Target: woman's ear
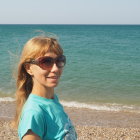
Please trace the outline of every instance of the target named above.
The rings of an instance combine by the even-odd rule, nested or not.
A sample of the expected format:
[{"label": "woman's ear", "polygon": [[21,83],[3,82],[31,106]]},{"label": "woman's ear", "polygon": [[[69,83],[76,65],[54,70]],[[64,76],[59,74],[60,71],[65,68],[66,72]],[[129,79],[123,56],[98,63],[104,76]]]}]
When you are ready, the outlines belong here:
[{"label": "woman's ear", "polygon": [[31,67],[31,64],[28,64],[28,63],[24,65],[25,69],[28,74],[32,76],[33,74]]}]

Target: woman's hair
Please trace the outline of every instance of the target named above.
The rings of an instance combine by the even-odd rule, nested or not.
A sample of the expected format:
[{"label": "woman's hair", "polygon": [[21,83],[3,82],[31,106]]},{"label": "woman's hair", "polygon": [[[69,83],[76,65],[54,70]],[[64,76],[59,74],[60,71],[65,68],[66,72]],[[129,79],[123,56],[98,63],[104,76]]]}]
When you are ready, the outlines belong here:
[{"label": "woman's hair", "polygon": [[38,36],[40,37],[35,37],[29,40],[25,45],[22,52],[19,63],[18,68],[16,84],[17,85],[16,96],[16,111],[14,123],[14,127],[15,125],[16,129],[19,123],[20,116],[22,108],[32,90],[33,84],[32,78],[26,71],[25,67],[25,63],[29,61],[30,59],[34,59],[38,57],[43,56],[48,52],[51,52],[56,54],[57,55],[62,55],[63,53],[63,51],[61,47],[56,39],[42,36]]}]

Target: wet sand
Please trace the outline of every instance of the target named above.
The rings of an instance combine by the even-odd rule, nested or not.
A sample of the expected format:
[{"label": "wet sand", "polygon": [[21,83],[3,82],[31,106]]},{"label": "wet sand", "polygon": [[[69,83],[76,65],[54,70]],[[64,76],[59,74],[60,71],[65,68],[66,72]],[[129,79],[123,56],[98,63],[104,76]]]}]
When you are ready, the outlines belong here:
[{"label": "wet sand", "polygon": [[[99,111],[98,111],[87,109],[71,108],[65,107],[65,110],[68,114],[73,122],[74,126],[75,125],[78,136],[78,140],[140,140],[140,113],[120,112]],[[0,140],[18,140],[17,134],[16,130],[14,130],[10,127],[10,123],[14,116],[15,109],[15,105],[14,102],[0,102]]]}]

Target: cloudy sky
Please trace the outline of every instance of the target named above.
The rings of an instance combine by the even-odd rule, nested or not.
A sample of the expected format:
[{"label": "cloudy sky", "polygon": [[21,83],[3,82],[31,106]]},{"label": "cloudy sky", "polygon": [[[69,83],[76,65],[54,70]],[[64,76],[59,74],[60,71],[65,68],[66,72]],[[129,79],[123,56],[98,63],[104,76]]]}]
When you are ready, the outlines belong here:
[{"label": "cloudy sky", "polygon": [[0,0],[0,24],[140,24],[140,0]]}]

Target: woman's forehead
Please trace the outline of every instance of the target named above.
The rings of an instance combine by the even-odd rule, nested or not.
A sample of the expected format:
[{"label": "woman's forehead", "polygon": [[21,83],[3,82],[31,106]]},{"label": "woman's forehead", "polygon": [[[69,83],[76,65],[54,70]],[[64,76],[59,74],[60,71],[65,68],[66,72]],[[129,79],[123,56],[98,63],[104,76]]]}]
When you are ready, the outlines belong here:
[{"label": "woman's forehead", "polygon": [[58,56],[58,55],[52,52],[47,52],[47,54],[46,52],[44,56],[54,57],[54,58]]},{"label": "woman's forehead", "polygon": [[45,54],[40,56],[41,57],[47,56],[50,57],[55,58],[59,56],[61,56],[57,54],[52,52],[48,52],[46,53]]}]

